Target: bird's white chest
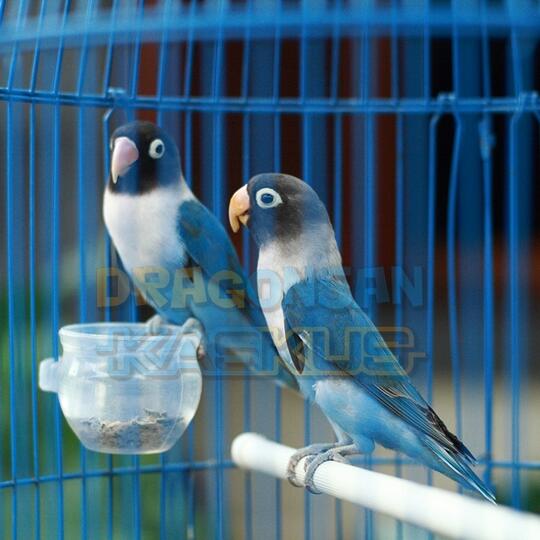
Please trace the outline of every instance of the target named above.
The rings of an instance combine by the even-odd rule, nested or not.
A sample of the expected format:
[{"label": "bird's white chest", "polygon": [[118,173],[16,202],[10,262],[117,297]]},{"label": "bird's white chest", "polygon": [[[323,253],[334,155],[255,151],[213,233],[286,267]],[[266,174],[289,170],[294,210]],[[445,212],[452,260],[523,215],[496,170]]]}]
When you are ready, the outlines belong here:
[{"label": "bird's white chest", "polygon": [[301,279],[300,273],[296,268],[293,260],[285,259],[280,251],[272,247],[267,247],[259,252],[257,271],[257,284],[259,298],[267,325],[271,333],[275,345],[282,358],[295,374],[296,370],[291,359],[286,340],[284,313],[282,307],[283,297],[288,288]]},{"label": "bird's white chest", "polygon": [[130,195],[113,193],[107,190],[104,197],[103,215],[106,226],[123,263],[127,270],[132,274],[137,268],[158,267],[168,269],[183,265],[186,257],[184,245],[179,236],[177,229],[178,214],[181,201],[180,193],[170,190],[158,190],[142,195]]}]

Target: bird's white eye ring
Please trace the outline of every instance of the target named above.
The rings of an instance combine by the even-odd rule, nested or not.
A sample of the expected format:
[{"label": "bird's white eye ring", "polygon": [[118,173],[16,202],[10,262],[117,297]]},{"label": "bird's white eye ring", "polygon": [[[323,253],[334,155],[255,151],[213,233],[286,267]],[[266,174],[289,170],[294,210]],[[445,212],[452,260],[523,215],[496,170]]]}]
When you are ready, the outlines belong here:
[{"label": "bird's white eye ring", "polygon": [[154,159],[160,159],[163,155],[165,151],[165,146],[162,140],[158,138],[153,140],[150,144],[148,152],[149,156],[153,158]]},{"label": "bird's white eye ring", "polygon": [[270,188],[263,188],[258,190],[256,194],[256,201],[258,206],[264,209],[271,208],[275,207],[283,203],[281,196],[274,190]]}]

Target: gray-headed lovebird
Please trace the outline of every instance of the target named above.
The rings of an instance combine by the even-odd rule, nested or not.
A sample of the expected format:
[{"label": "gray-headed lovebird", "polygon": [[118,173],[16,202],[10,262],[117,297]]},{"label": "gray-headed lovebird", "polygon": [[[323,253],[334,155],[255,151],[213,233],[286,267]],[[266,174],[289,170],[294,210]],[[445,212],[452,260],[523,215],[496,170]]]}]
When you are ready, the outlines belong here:
[{"label": "gray-headed lovebird", "polygon": [[275,376],[288,386],[297,387],[294,378],[280,363],[256,295],[244,273],[233,246],[224,228],[217,219],[194,195],[186,183],[181,170],[179,151],[173,139],[162,129],[150,122],[135,121],[115,129],[110,141],[111,157],[110,177],[104,194],[103,213],[106,226],[126,270],[146,301],[155,308],[158,316],[152,320],[152,328],[164,321],[182,325],[188,318],[195,318],[201,323],[205,333],[204,348],[214,368],[227,362],[241,360],[260,374]]},{"label": "gray-headed lovebird", "polygon": [[258,276],[265,276],[258,286],[273,284],[271,295],[274,300],[264,312],[281,357],[295,377],[304,396],[317,404],[334,429],[338,441],[330,444],[314,444],[296,451],[289,463],[288,479],[295,484],[295,466],[306,456],[306,487],[314,491],[313,474],[320,464],[328,460],[347,461],[345,456],[373,451],[375,443],[400,452],[494,501],[494,494],[473,472],[474,457],[461,441],[449,430],[416,389],[372,322],[355,301],[346,280],[333,229],[325,207],[315,192],[307,183],[289,175],[272,173],[255,176],[234,194],[229,204],[229,219],[233,231],[238,231],[241,223],[247,227],[259,248]]}]

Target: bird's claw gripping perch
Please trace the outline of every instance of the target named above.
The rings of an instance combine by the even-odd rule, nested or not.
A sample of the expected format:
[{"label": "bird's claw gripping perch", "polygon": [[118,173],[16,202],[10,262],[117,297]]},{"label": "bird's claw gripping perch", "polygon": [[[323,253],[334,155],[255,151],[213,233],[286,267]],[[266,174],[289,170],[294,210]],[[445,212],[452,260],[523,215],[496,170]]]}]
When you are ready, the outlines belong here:
[{"label": "bird's claw gripping perch", "polygon": [[287,479],[294,487],[304,487],[304,484],[298,481],[296,477],[296,467],[303,458],[310,456],[315,456],[322,452],[326,451],[334,446],[333,444],[322,444],[312,444],[297,450],[290,458],[287,468]]},{"label": "bird's claw gripping perch", "polygon": [[[313,476],[318,466],[327,461],[333,460],[348,463],[348,462],[343,456],[344,453],[348,454],[357,453],[357,449],[352,444],[344,445],[342,441],[334,443],[323,443],[313,444],[300,449],[293,454],[290,459],[287,468],[287,479],[294,487],[306,487],[310,492],[318,494],[319,493],[313,485]],[[298,481],[296,475],[296,468],[299,462],[307,457],[304,467],[306,474],[305,479],[303,483]]]},{"label": "bird's claw gripping perch", "polygon": [[313,494],[320,494],[321,492],[315,488],[313,481],[314,474],[320,465],[328,461],[334,461],[346,464],[349,464],[349,460],[343,456],[350,455],[359,452],[354,445],[346,445],[344,446],[336,446],[316,455],[307,456],[304,466],[305,471],[304,484],[307,490]]}]

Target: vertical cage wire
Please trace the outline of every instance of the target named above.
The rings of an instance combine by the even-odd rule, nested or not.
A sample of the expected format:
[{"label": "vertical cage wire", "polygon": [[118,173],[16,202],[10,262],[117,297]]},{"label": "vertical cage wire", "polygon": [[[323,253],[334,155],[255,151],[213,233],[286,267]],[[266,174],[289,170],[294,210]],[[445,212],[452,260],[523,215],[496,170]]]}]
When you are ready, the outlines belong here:
[{"label": "vertical cage wire", "polygon": [[[314,187],[329,209],[355,297],[380,327],[409,330],[422,357],[414,366],[411,377],[440,414],[479,457],[484,481],[495,485],[500,502],[538,512],[539,448],[533,420],[538,369],[534,364],[539,289],[535,274],[539,225],[533,207],[538,198],[538,72],[540,13],[528,0],[501,2],[315,2],[137,2],[83,3],[28,0],[15,4],[0,1],[0,172],[5,233],[0,241],[5,263],[1,269],[0,474],[0,527],[8,538],[225,538],[422,538],[428,533],[328,498],[300,492],[280,482],[233,469],[228,449],[233,436],[242,430],[255,430],[294,446],[329,438],[332,433],[318,411],[270,383],[249,376],[237,381],[221,372],[205,381],[203,400],[195,421],[175,448],[161,457],[104,456],[83,449],[65,424],[57,400],[37,390],[37,361],[59,354],[57,328],[74,321],[141,320],[149,315],[132,290],[123,305],[112,307],[99,302],[113,292],[108,279],[100,291],[98,268],[122,268],[101,223],[101,195],[109,167],[108,139],[115,127],[132,118],[150,119],[167,128],[179,143],[186,182],[222,222],[230,193],[256,173],[281,170],[302,177]],[[457,486],[393,453],[379,451],[358,464],[453,490]],[[246,234],[237,244],[247,273],[253,272],[257,252]]]}]

